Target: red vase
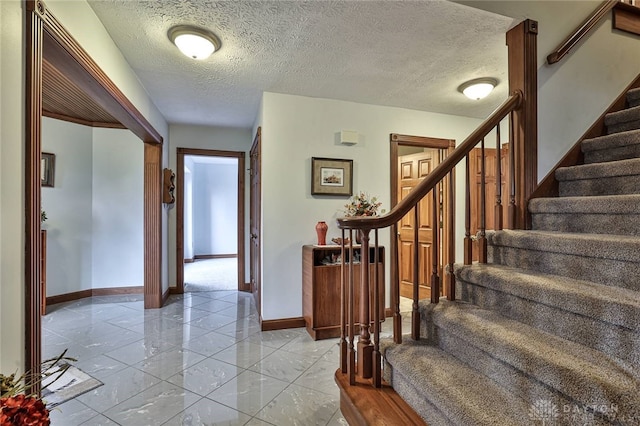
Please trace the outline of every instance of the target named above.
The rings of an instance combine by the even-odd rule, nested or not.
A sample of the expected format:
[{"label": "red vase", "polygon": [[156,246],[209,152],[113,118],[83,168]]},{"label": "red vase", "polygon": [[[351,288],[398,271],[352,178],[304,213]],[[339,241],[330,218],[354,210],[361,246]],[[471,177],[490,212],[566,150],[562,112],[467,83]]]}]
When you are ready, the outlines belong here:
[{"label": "red vase", "polygon": [[315,228],[317,233],[318,245],[326,245],[326,236],[328,228],[328,226],[325,221],[322,221],[318,222]]}]

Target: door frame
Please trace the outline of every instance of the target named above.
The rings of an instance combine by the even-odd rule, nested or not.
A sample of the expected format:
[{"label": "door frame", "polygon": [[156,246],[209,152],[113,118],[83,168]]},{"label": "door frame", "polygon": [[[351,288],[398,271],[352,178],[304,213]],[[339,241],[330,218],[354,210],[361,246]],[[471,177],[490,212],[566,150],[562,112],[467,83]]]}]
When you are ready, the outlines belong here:
[{"label": "door frame", "polygon": [[[262,324],[261,307],[261,127],[258,126],[250,152],[250,174],[251,178],[250,185],[250,231],[251,235],[250,246],[250,281],[251,291],[253,295],[260,323]],[[253,184],[253,177],[257,173],[258,177],[256,188]],[[256,232],[253,236],[253,229],[255,226]],[[257,240],[257,244],[254,248],[254,240]],[[257,161],[257,171],[255,166]]]},{"label": "door frame", "polygon": [[176,211],[176,294],[184,293],[184,157],[190,155],[196,156],[237,158],[238,162],[237,175],[237,183],[238,187],[237,194],[237,287],[238,291],[249,291],[249,287],[245,281],[245,181],[244,177],[246,152],[242,151],[232,151],[186,148],[177,148]]},{"label": "door frame", "polygon": [[[144,146],[144,308],[160,308],[163,302],[161,274],[162,258],[161,250],[162,232],[161,168],[163,138],[144,116],[129,100],[40,0],[27,0],[26,5],[25,22],[26,26],[25,65],[26,69],[25,120],[25,323],[25,370],[35,374],[39,373],[41,364],[41,303],[44,296],[40,288],[42,247],[40,235],[41,186],[40,165],[41,150],[43,81],[43,61],[44,57],[91,97],[124,126],[141,139]],[[30,390],[37,393],[39,385],[35,384]]]},{"label": "door frame", "polygon": [[[390,159],[391,205],[392,209],[399,202],[398,185],[398,154],[400,146],[409,146],[414,147],[439,149],[442,155],[443,152],[450,153],[455,147],[455,140],[429,137],[407,135],[392,133],[390,136]],[[391,306],[398,306],[399,302],[399,282],[398,247],[397,239],[398,229],[397,224],[391,225],[390,246],[390,254]],[[454,224],[450,221],[451,214],[447,214],[449,207],[449,203],[443,200],[443,229],[450,229]],[[449,263],[449,253],[455,251],[447,250],[442,250],[440,258],[443,266]],[[441,278],[441,290],[447,289],[446,283],[450,279],[445,273]],[[455,192],[453,195],[453,207],[455,212]],[[439,239],[440,246],[444,243],[441,237]],[[443,187],[443,194],[449,193]]]}]

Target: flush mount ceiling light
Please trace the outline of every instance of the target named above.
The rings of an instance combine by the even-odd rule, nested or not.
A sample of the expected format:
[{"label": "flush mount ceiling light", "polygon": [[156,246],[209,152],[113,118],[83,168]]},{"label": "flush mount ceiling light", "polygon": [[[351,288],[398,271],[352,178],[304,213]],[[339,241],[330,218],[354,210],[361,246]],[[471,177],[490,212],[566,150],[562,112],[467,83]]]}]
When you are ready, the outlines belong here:
[{"label": "flush mount ceiling light", "polygon": [[458,91],[462,92],[466,96],[470,99],[477,100],[481,99],[489,95],[498,83],[496,79],[490,78],[479,78],[464,83],[458,87]]},{"label": "flush mount ceiling light", "polygon": [[198,60],[203,60],[207,58],[214,52],[219,49],[221,45],[220,41],[216,35],[209,31],[201,28],[185,25],[180,25],[171,28],[168,32],[168,37],[178,48],[184,55],[190,58]]}]

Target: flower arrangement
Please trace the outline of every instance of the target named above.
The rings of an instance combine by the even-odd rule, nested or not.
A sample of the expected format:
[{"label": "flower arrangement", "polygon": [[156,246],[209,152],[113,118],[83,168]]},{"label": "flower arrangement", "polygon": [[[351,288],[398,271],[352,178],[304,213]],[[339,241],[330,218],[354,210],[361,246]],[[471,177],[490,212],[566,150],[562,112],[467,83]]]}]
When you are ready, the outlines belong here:
[{"label": "flower arrangement", "polygon": [[[8,376],[0,375],[0,426],[50,426],[49,411],[41,398],[36,395],[27,395],[27,382],[34,384],[39,384],[46,380],[49,385],[57,380],[66,372],[70,365],[67,361],[77,361],[65,356],[66,350],[59,356],[43,362],[41,368],[41,373],[37,374],[25,373],[17,378],[15,373]],[[60,364],[61,360],[66,362]]]},{"label": "flower arrangement", "polygon": [[[382,204],[376,196],[371,197],[370,195],[364,192],[359,192],[359,193],[351,197],[348,203],[343,207],[345,208],[344,212],[345,216],[378,216],[378,210]],[[383,208],[379,213],[386,213]]]}]

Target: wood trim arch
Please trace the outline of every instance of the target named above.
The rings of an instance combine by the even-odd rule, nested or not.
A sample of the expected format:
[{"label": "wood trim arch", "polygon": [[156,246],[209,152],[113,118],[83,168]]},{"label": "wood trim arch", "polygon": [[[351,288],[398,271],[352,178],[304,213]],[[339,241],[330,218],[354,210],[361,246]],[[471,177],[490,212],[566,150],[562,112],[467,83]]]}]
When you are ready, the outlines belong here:
[{"label": "wood trim arch", "polygon": [[41,141],[43,58],[47,60],[67,75],[127,128],[140,138],[145,143],[144,204],[144,270],[145,308],[157,308],[162,306],[161,275],[161,189],[162,137],[144,116],[134,106],[55,17],[41,0],[26,0],[26,82],[25,199],[25,292],[26,370],[35,373],[39,372],[41,359],[41,340],[40,307],[41,300],[39,260],[41,256],[40,229],[40,163]]}]

